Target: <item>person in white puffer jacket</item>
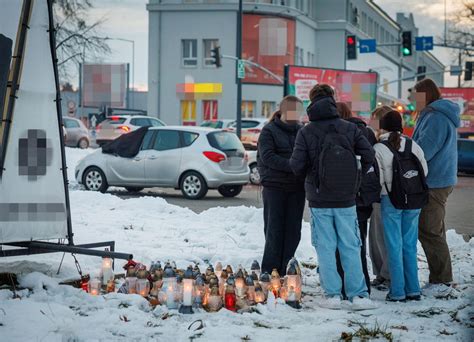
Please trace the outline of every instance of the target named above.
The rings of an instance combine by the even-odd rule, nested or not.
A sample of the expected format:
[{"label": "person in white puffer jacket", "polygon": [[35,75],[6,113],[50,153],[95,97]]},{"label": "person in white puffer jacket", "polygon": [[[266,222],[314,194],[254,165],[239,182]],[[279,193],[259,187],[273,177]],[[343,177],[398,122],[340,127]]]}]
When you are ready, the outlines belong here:
[{"label": "person in white puffer jacket", "polygon": [[[384,226],[384,238],[387,250],[389,269],[391,281],[389,294],[385,297],[387,301],[421,300],[421,293],[418,279],[417,256],[417,247],[419,216],[421,209],[396,209],[391,202],[387,191],[392,191],[393,166],[393,154],[389,147],[380,142],[374,146],[376,157],[380,170],[380,179],[382,187],[381,198],[382,219]],[[402,118],[400,113],[394,110],[385,114],[380,121],[381,134],[379,138],[381,142],[386,140],[395,151],[403,152],[409,138],[402,134]],[[420,162],[426,177],[428,169],[423,151],[420,146],[410,139],[412,145],[411,149],[413,154]]]}]

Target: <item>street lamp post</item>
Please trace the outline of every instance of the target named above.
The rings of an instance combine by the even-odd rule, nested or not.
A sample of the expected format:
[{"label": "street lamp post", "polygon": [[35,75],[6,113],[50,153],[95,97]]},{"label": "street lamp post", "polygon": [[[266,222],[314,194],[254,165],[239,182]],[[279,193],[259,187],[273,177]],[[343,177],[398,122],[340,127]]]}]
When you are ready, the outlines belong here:
[{"label": "street lamp post", "polygon": [[[132,82],[132,88],[131,86],[132,90],[134,85],[135,65],[135,41],[133,40],[122,38],[113,38],[107,37],[104,39],[108,40],[112,40],[121,41],[127,42],[132,44],[132,66],[133,64],[132,71],[132,79],[131,84]],[[133,96],[131,102],[132,102],[131,106],[133,107],[134,103],[133,102]],[[129,104],[126,105],[129,106]]]}]

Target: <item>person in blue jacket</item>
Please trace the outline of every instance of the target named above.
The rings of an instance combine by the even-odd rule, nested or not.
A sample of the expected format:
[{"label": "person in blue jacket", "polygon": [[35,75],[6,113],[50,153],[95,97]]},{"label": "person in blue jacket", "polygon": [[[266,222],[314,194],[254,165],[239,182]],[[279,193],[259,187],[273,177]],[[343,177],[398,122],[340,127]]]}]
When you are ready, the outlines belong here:
[{"label": "person in blue jacket", "polygon": [[419,239],[425,252],[429,268],[429,284],[425,287],[424,295],[448,296],[452,289],[449,284],[453,281],[450,253],[446,239],[445,214],[447,200],[457,182],[457,129],[460,125],[460,109],[458,105],[449,100],[441,98],[441,92],[433,80],[426,78],[419,82],[411,89],[410,100],[415,103],[419,115],[414,132],[413,139],[423,150],[428,166],[427,184],[429,188],[429,202],[421,211],[419,226]]}]

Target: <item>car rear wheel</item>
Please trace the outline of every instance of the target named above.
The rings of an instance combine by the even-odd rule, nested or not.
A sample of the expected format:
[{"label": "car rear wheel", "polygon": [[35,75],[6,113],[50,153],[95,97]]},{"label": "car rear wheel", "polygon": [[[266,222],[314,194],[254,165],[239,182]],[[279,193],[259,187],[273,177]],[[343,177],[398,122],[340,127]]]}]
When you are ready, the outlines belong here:
[{"label": "car rear wheel", "polygon": [[204,197],[208,192],[208,188],[206,182],[202,176],[198,173],[194,171],[191,171],[184,174],[181,179],[180,186],[181,191],[184,197],[188,199],[200,199]]},{"label": "car rear wheel", "polygon": [[230,186],[224,185],[218,188],[218,191],[222,196],[227,197],[234,197],[240,194],[243,188],[243,186],[241,185],[234,185]]},{"label": "car rear wheel", "polygon": [[86,189],[92,191],[100,191],[101,193],[105,193],[108,187],[107,181],[105,176],[102,170],[97,167],[90,167],[84,172],[83,179],[83,183]]},{"label": "car rear wheel", "polygon": [[87,149],[89,146],[89,141],[85,138],[81,138],[78,143],[78,147],[82,149]]},{"label": "car rear wheel", "polygon": [[145,188],[141,187],[125,187],[126,190],[131,193],[136,193],[141,191]]},{"label": "car rear wheel", "polygon": [[261,180],[260,177],[258,170],[257,164],[255,163],[254,163],[249,167],[250,169],[250,182],[255,185],[260,185]]}]

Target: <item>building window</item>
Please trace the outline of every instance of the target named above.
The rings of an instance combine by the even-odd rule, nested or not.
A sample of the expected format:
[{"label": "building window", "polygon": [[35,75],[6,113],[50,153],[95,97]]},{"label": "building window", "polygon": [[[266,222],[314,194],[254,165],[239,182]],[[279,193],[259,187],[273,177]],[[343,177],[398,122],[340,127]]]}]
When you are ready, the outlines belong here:
[{"label": "building window", "polygon": [[180,42],[182,42],[182,66],[189,67],[196,67],[197,65],[197,40],[195,39],[184,39]]},{"label": "building window", "polygon": [[364,12],[362,12],[361,23],[361,27],[363,32],[367,33],[367,14]]},{"label": "building window", "polygon": [[262,101],[262,116],[268,118],[272,115],[275,110],[276,104],[275,102],[269,101]]},{"label": "building window", "polygon": [[180,101],[181,111],[181,116],[182,124],[184,125],[188,125],[195,126],[196,124],[196,101],[194,100],[182,100]]},{"label": "building window", "polygon": [[242,101],[242,106],[241,104],[242,112],[242,117],[249,118],[251,118],[255,116],[255,112],[256,102],[254,101]]},{"label": "building window", "polygon": [[367,32],[369,36],[373,37],[373,19],[370,17],[369,16],[368,23],[368,32]]},{"label": "building window", "polygon": [[219,45],[217,39],[204,39],[203,42],[203,49],[204,47],[203,56],[204,56],[203,61],[203,65],[209,67],[215,66],[215,64],[213,64],[214,60],[211,56],[211,50],[215,48],[215,47]]},{"label": "building window", "polygon": [[216,100],[204,100],[202,101],[203,107],[203,120],[206,121],[210,121],[217,120],[218,118],[218,101]]}]

